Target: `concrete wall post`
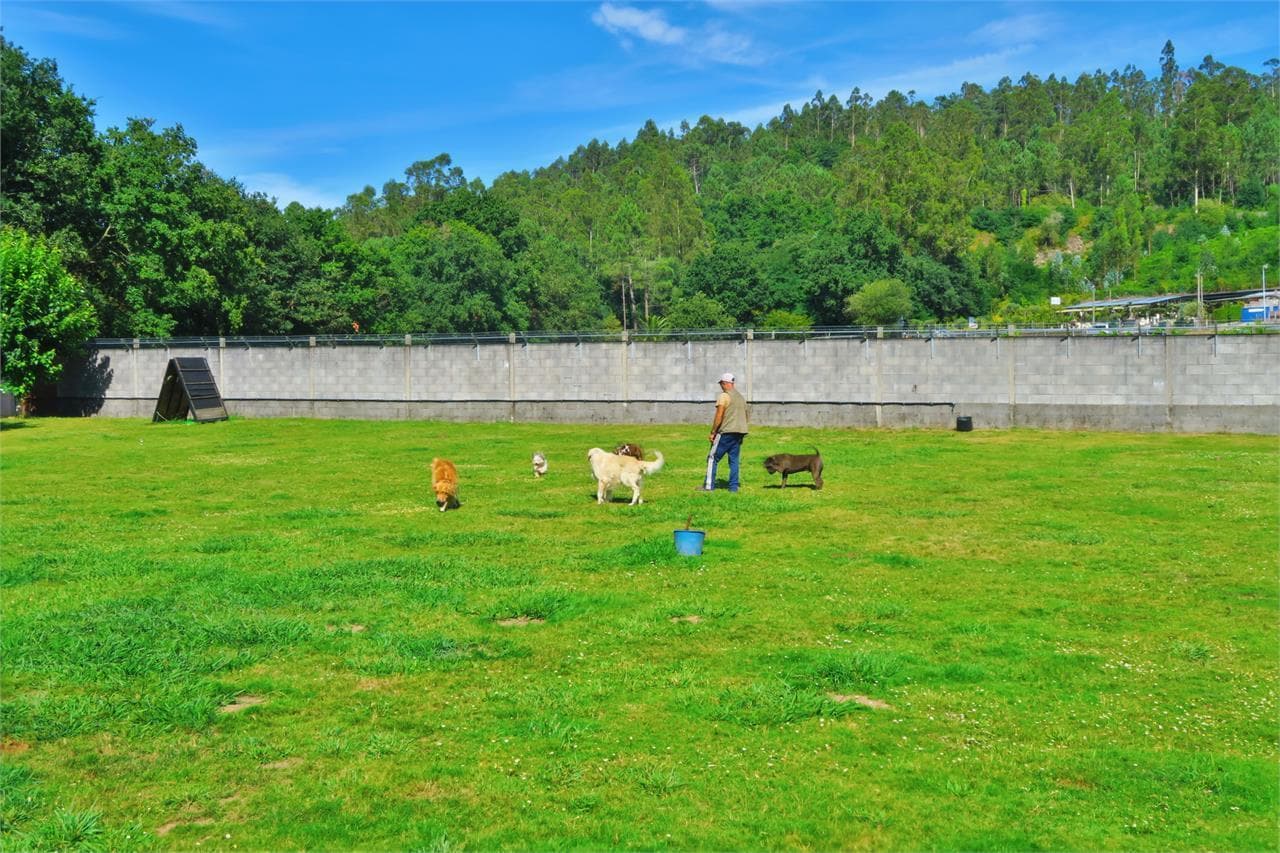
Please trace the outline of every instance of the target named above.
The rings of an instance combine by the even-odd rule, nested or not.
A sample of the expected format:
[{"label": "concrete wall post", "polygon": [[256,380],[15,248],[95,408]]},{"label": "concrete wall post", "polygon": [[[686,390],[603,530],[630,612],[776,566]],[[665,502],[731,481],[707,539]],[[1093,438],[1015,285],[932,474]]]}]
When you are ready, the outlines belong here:
[{"label": "concrete wall post", "polygon": [[405,334],[403,341],[403,381],[404,385],[403,398],[406,402],[413,400],[412,369],[412,334]]},{"label": "concrete wall post", "polygon": [[621,366],[622,386],[622,399],[624,406],[630,401],[629,378],[629,366],[630,344],[629,333],[624,330],[621,334],[621,353],[622,361]]},{"label": "concrete wall post", "polygon": [[510,406],[509,413],[509,419],[514,423],[516,414],[516,392],[517,388],[516,365],[517,335],[513,332],[508,334],[507,350],[508,372],[508,398]]}]

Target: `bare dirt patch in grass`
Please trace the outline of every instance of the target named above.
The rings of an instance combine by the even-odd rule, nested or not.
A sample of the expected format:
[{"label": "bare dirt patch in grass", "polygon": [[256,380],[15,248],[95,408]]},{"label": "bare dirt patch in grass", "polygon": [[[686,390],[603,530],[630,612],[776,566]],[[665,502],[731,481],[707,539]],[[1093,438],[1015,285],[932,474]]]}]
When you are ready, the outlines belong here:
[{"label": "bare dirt patch in grass", "polygon": [[425,800],[432,801],[437,800],[446,795],[446,790],[440,785],[431,781],[425,781],[410,787],[407,793],[410,799]]},{"label": "bare dirt patch in grass", "polygon": [[673,623],[679,623],[698,624],[704,620],[700,615],[690,614],[688,615],[674,616],[669,619]]},{"label": "bare dirt patch in grass", "polygon": [[208,826],[214,823],[213,818],[203,817],[187,821],[178,820],[174,820],[167,822],[156,828],[154,834],[158,837],[162,837],[168,834],[177,828],[184,825],[201,826]]},{"label": "bare dirt patch in grass", "polygon": [[889,704],[883,701],[859,694],[834,694],[827,694],[834,701],[840,703],[853,702],[863,706],[875,709],[888,709],[892,707]]},{"label": "bare dirt patch in grass", "polygon": [[23,740],[5,738],[7,739],[0,740],[0,754],[7,755],[16,755],[26,752],[31,748],[31,744]]},{"label": "bare dirt patch in grass", "polygon": [[250,694],[246,694],[236,698],[233,702],[219,708],[220,712],[226,714],[237,713],[247,708],[264,703],[266,701],[265,697]]},{"label": "bare dirt patch in grass", "polygon": [[355,623],[340,627],[332,624],[326,624],[325,628],[326,632],[333,633],[340,630],[354,634],[362,633],[367,630],[367,626],[358,623]]},{"label": "bare dirt patch in grass", "polygon": [[1064,778],[1055,780],[1058,787],[1085,791],[1092,790],[1096,787],[1093,783],[1080,779],[1073,779]]},{"label": "bare dirt patch in grass", "polygon": [[497,620],[498,625],[506,627],[521,627],[533,624],[543,624],[546,620],[542,618],[526,616],[525,615]]}]

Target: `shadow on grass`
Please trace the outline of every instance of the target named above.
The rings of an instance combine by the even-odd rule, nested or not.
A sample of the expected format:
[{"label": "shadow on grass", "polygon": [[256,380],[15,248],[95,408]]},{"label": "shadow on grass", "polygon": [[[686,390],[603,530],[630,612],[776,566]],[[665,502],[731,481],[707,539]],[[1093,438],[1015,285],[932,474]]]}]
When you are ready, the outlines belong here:
[{"label": "shadow on grass", "polygon": [[[715,482],[714,487],[711,491],[729,491],[729,484],[727,479],[717,479]],[[696,492],[704,492],[709,491],[704,486],[700,485],[693,490]]]},{"label": "shadow on grass", "polygon": [[0,432],[17,429],[21,429],[35,426],[28,420],[9,420],[0,420]]},{"label": "shadow on grass", "polygon": [[[630,505],[632,500],[632,495],[630,487],[623,486],[614,490],[606,500],[604,505],[619,504],[625,504]],[[598,503],[598,497],[595,491],[591,491],[589,495],[590,502],[594,503]],[[645,496],[642,488],[641,495],[641,500]]]}]

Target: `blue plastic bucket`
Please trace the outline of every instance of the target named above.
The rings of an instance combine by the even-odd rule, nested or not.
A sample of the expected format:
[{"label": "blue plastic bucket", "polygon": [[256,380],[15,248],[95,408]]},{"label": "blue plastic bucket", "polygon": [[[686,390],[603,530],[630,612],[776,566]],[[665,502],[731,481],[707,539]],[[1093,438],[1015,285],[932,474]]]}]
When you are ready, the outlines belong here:
[{"label": "blue plastic bucket", "polygon": [[684,556],[698,556],[702,554],[703,543],[705,536],[705,531],[684,529],[674,531],[674,542],[677,553]]}]

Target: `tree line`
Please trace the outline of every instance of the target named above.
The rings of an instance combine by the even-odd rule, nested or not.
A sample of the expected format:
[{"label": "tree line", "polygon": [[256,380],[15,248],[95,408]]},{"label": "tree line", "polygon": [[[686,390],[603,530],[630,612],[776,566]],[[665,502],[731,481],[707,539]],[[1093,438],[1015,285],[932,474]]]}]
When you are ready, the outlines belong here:
[{"label": "tree line", "polygon": [[844,97],[822,93],[755,128],[707,116],[668,132],[648,121],[629,141],[592,141],[544,168],[502,174],[489,185],[466,177],[447,153],[410,164],[402,176],[352,194],[337,210],[278,205],[205,167],[185,130],[137,117],[101,133],[94,128],[94,102],[61,80],[55,60],[34,58],[1,38],[4,86],[0,165],[7,350],[17,331],[14,270],[51,268],[41,287],[65,300],[66,281],[80,288],[93,316],[74,328],[109,337],[691,328],[939,321],[963,317],[1038,317],[1050,296],[1186,290],[1198,272],[1210,289],[1249,286],[1264,262],[1277,268],[1277,212],[1280,201],[1280,63],[1272,59],[1259,74],[1205,59],[1184,69],[1167,43],[1156,79],[1135,68],[1043,80],[1031,74],[986,88],[970,83],[929,103],[895,90],[876,101],[856,88]]}]

